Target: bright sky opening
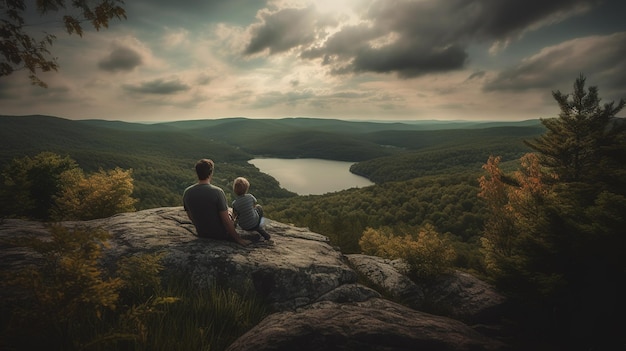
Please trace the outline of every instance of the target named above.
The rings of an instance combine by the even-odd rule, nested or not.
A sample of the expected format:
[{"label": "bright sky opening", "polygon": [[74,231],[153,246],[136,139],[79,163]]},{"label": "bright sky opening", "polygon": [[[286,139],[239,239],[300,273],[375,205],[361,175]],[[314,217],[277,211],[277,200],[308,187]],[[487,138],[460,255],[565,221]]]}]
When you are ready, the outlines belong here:
[{"label": "bright sky opening", "polygon": [[[520,120],[554,117],[560,112],[551,91],[571,92],[573,83],[580,74],[587,76],[587,86],[597,86],[604,103],[626,97],[626,2],[622,0],[443,0],[245,0],[211,1],[132,0],[125,3],[128,19],[111,23],[109,30],[87,31],[82,38],[64,33],[62,26],[44,28],[58,37],[51,49],[60,66],[59,71],[39,75],[50,87],[46,89],[31,85],[24,70],[0,79],[0,115],[44,114],[73,119],[98,119],[151,122],[232,117],[263,118],[306,117],[371,120]],[[29,17],[34,25],[42,20]]]}]

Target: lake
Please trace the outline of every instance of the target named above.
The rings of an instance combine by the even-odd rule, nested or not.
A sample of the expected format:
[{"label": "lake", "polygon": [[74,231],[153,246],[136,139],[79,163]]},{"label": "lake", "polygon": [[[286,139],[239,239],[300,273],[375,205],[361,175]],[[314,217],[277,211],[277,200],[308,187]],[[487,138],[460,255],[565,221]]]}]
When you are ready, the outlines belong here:
[{"label": "lake", "polygon": [[301,195],[318,195],[347,189],[357,187],[366,187],[374,184],[366,178],[351,173],[349,170],[353,162],[336,161],[317,159],[289,159],[267,158],[256,158],[248,162],[260,169],[260,171],[274,177],[280,184],[283,188]]}]

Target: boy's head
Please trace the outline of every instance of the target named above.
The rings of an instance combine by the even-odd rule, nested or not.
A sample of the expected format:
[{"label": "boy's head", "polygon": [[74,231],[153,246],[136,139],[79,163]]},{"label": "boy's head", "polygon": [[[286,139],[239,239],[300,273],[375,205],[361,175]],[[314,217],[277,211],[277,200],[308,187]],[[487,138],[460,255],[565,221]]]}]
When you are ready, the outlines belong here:
[{"label": "boy's head", "polygon": [[212,174],[214,169],[214,163],[212,160],[208,159],[201,159],[196,163],[195,168],[197,175],[198,179],[201,180],[205,180],[209,178]]},{"label": "boy's head", "polygon": [[248,191],[250,184],[248,180],[243,177],[239,177],[234,180],[233,187],[235,194],[239,196],[244,194]]}]

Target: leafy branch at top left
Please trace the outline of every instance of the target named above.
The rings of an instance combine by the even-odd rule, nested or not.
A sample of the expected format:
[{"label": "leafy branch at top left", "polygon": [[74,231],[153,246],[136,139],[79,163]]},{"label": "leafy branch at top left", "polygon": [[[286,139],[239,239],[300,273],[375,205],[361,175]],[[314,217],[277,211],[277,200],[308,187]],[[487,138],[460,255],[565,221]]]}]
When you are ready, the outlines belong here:
[{"label": "leafy branch at top left", "polygon": [[[0,2],[0,77],[8,76],[19,70],[27,70],[31,83],[43,87],[47,87],[46,83],[38,77],[38,73],[58,70],[57,58],[52,55],[50,48],[58,37],[44,31],[37,33],[31,29],[35,26],[26,20],[27,7],[24,0],[5,0]],[[102,28],[108,28],[111,19],[126,19],[126,14],[122,0],[71,1],[59,0],[37,0],[35,4],[37,12],[41,17],[52,17],[60,22],[69,35],[75,33],[82,37],[84,31],[83,24],[87,22],[98,31]],[[61,11],[67,11],[67,14],[61,15]]]}]

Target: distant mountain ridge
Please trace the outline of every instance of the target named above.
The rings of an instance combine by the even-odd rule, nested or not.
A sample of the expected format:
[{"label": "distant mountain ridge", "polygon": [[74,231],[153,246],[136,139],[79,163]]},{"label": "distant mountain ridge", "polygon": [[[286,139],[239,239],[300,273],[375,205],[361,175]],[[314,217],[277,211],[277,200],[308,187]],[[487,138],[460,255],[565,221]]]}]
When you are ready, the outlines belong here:
[{"label": "distant mountain ridge", "polygon": [[35,115],[37,116],[0,116],[0,137],[2,141],[2,150],[0,154],[0,161],[4,161],[16,155],[37,153],[43,151],[49,151],[65,153],[70,150],[77,151],[116,153],[120,155],[168,155],[173,157],[190,154],[198,154],[198,146],[218,148],[221,154],[226,154],[228,159],[246,160],[249,155],[230,147],[223,145],[210,145],[218,142],[196,137],[191,134],[178,129],[165,126],[151,126],[143,129],[141,124],[112,121],[104,123],[70,120],[57,117]]},{"label": "distant mountain ridge", "polygon": [[118,130],[133,131],[162,131],[191,130],[230,126],[244,126],[264,129],[275,128],[279,130],[301,129],[355,133],[365,133],[386,130],[409,130],[413,131],[422,130],[477,129],[483,129],[495,127],[540,127],[542,122],[538,119],[519,121],[467,121],[459,120],[455,121],[433,120],[398,121],[363,121],[302,117],[289,117],[272,119],[264,118],[256,118],[234,117],[214,119],[187,120],[147,123],[115,120],[89,119],[73,120],[60,117],[44,115],[30,115],[18,116],[0,115],[0,120],[3,124],[9,120],[19,119],[21,123],[30,123],[35,122],[40,123],[46,120],[53,121],[77,122],[92,126]]},{"label": "distant mountain ridge", "polygon": [[516,122],[436,122],[390,123],[308,118],[252,119],[239,117],[210,120],[192,120],[149,124],[106,120],[71,120],[52,116],[35,115],[31,116],[0,116],[0,167],[13,159],[49,151],[75,159],[86,172],[119,167],[133,170],[137,195],[141,199],[139,208],[179,205],[180,192],[194,180],[192,166],[197,159],[210,157],[220,165],[214,183],[228,189],[233,178],[245,174],[255,185],[255,192],[262,198],[295,196],[279,186],[275,179],[262,173],[247,161],[256,157],[299,158],[312,158],[356,162],[351,171],[378,183],[407,180],[417,176],[459,173],[469,169],[475,173],[490,155],[503,155],[505,160],[514,160],[529,150],[522,141],[540,135],[544,130],[539,120]]},{"label": "distant mountain ridge", "polygon": [[220,155],[229,154],[225,159],[248,159],[258,156],[293,158],[306,157],[348,161],[361,161],[397,154],[397,148],[410,150],[483,141],[487,139],[500,140],[537,135],[543,130],[539,120],[516,122],[426,122],[398,123],[361,122],[332,119],[298,118],[264,119],[230,118],[210,120],[192,120],[149,124],[118,121],[96,120],[70,120],[57,117],[36,115],[32,116],[0,116],[2,128],[3,152],[0,156],[0,161],[16,153],[32,153],[36,148],[57,150],[63,147],[152,154],[156,149],[172,156],[192,153],[199,145],[206,149],[216,149]]},{"label": "distant mountain ridge", "polygon": [[88,123],[107,127],[123,129],[128,128],[134,129],[147,130],[152,127],[163,126],[169,126],[182,129],[192,129],[214,127],[223,124],[246,121],[251,123],[258,122],[269,125],[280,125],[301,128],[309,128],[325,130],[331,129],[339,131],[363,133],[381,130],[431,130],[454,129],[479,129],[506,126],[519,127],[524,126],[529,127],[541,125],[540,119],[517,121],[474,121],[456,120],[452,121],[438,120],[414,120],[396,121],[374,120],[349,120],[303,117],[288,117],[271,119],[262,118],[229,117],[227,118],[172,121],[166,122],[144,123],[117,121],[92,119],[78,120]]}]

